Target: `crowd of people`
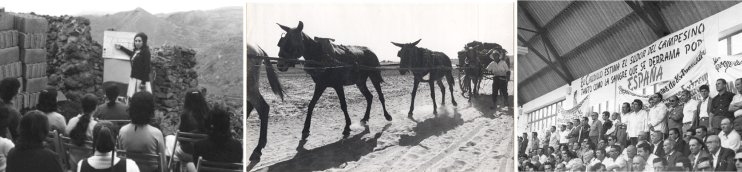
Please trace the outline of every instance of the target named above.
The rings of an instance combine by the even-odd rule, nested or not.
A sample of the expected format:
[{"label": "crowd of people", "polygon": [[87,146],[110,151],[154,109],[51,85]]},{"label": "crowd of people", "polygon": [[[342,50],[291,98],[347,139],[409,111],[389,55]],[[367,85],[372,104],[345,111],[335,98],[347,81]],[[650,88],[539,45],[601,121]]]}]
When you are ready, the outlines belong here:
[{"label": "crowd of people", "polygon": [[[164,136],[159,126],[151,124],[155,111],[154,97],[150,92],[142,91],[134,93],[127,103],[118,102],[119,92],[115,86],[105,87],[105,103],[99,103],[100,98],[92,94],[85,95],[80,99],[81,114],[68,118],[58,113],[57,100],[58,91],[53,88],[44,89],[40,94],[38,106],[22,114],[12,103],[20,87],[20,82],[14,78],[0,80],[0,171],[17,172],[35,171],[58,172],[70,170],[83,172],[92,171],[158,171],[166,167],[157,164],[147,163],[117,155],[118,151],[130,153],[141,153],[157,155],[162,160],[169,157],[182,163],[185,171],[194,171],[199,158],[220,162],[231,162],[238,163],[242,161],[242,145],[231,137],[229,112],[224,105],[217,103],[209,105],[200,91],[194,90],[186,93],[179,131],[206,134],[208,138],[194,142],[174,144],[174,136]],[[84,147],[88,144],[92,153],[67,150],[57,150],[48,139],[51,133],[58,133],[63,137],[69,137],[72,144]],[[128,120],[131,121],[118,127],[111,120]],[[176,150],[173,155],[169,155],[170,150]]]},{"label": "crowd of people", "polygon": [[647,107],[640,99],[622,103],[621,112],[591,112],[585,116],[557,126],[552,126],[540,137],[534,131],[529,138],[527,132],[518,137],[518,167],[520,171],[742,171],[742,154],[740,133],[742,133],[742,78],[734,80],[735,88],[739,94],[730,93],[727,89],[727,80],[719,79],[715,82],[718,95],[709,97],[709,85],[702,85],[698,89],[701,98],[693,99],[690,90],[684,90],[677,94],[664,99],[662,94],[656,93],[649,98]]}]

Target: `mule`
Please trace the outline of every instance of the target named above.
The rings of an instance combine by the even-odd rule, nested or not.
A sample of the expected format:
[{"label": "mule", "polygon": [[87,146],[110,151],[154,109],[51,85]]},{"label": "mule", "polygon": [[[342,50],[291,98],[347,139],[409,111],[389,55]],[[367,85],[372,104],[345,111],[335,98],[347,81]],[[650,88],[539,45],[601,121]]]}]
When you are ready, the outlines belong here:
[{"label": "mule", "polygon": [[350,127],[351,121],[347,110],[347,106],[345,98],[344,86],[355,85],[361,92],[365,98],[367,103],[366,110],[364,116],[361,120],[362,125],[366,125],[369,119],[373,96],[367,87],[366,83],[369,77],[379,97],[382,107],[385,119],[390,122],[393,118],[387,111],[384,97],[381,85],[383,79],[379,70],[368,69],[380,66],[378,58],[371,50],[366,47],[360,46],[338,45],[332,44],[333,39],[327,38],[317,38],[313,39],[303,32],[303,22],[300,21],[296,28],[292,28],[279,24],[279,27],[286,32],[279,41],[279,58],[284,59],[278,62],[278,67],[279,71],[287,71],[289,67],[294,67],[297,63],[297,59],[303,56],[308,62],[304,64],[305,72],[310,75],[315,84],[313,96],[309,104],[304,126],[302,132],[302,140],[306,140],[309,135],[313,110],[317,102],[327,88],[332,88],[336,91],[345,119],[345,126],[342,134],[347,137],[351,131]]},{"label": "mule", "polygon": [[260,121],[260,132],[258,144],[253,151],[252,155],[250,157],[250,161],[259,161],[262,154],[261,150],[265,147],[267,139],[267,133],[269,113],[270,108],[269,106],[261,94],[259,89],[259,78],[261,62],[266,64],[265,68],[269,82],[272,91],[283,99],[283,89],[281,85],[270,61],[266,58],[262,58],[268,55],[258,46],[247,44],[246,47],[247,56],[246,65],[247,69],[246,82],[247,97],[246,108],[247,119],[253,109],[257,111]]},{"label": "mule", "polygon": [[[400,74],[404,75],[409,71],[411,71],[414,77],[414,81],[410,109],[408,113],[408,118],[412,118],[414,107],[414,102],[418,86],[420,82],[426,82],[430,85],[431,97],[433,101],[434,112],[437,116],[437,106],[435,98],[435,90],[434,83],[437,83],[441,90],[442,94],[441,105],[445,104],[445,87],[442,81],[444,76],[448,83],[451,94],[451,101],[454,106],[458,106],[453,95],[453,88],[454,82],[452,72],[452,63],[448,56],[443,53],[422,48],[415,46],[422,40],[418,40],[412,43],[403,44],[399,43],[391,42],[392,44],[401,48],[396,56],[400,57]],[[429,75],[428,80],[424,80],[424,76]]]}]

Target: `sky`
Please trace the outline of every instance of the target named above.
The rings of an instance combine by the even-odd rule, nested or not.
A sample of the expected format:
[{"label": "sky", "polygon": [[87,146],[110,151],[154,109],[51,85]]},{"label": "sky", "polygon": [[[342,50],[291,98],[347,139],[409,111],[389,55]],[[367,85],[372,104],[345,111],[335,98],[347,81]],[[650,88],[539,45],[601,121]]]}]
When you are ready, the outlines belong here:
[{"label": "sky", "polygon": [[516,53],[515,46],[515,22],[514,14],[515,3],[509,2],[452,3],[448,2],[422,3],[314,3],[310,4],[302,3],[248,3],[246,7],[246,42],[260,46],[271,56],[277,56],[279,49],[276,45],[283,31],[276,23],[282,24],[290,27],[297,27],[299,20],[304,22],[304,32],[310,36],[327,37],[334,38],[338,44],[366,46],[376,53],[380,60],[400,61],[396,54],[400,49],[389,42],[408,43],[422,39],[418,46],[445,53],[451,58],[457,58],[457,52],[463,49],[465,44],[474,40],[497,43],[503,46],[510,55]]},{"label": "sky", "polygon": [[5,11],[27,13],[34,12],[38,14],[59,15],[94,15],[111,14],[123,11],[129,11],[140,7],[153,14],[167,13],[196,10],[207,10],[230,6],[244,6],[244,0],[192,0],[188,1],[174,0],[6,0],[0,3],[0,7],[5,7]]}]

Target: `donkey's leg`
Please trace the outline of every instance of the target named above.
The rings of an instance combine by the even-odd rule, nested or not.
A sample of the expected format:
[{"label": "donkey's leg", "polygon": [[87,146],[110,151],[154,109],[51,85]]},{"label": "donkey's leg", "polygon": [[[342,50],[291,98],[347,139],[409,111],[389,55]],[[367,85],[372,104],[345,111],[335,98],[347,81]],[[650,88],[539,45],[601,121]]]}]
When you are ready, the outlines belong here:
[{"label": "donkey's leg", "polygon": [[258,102],[255,106],[259,116],[260,120],[260,134],[258,144],[255,148],[250,158],[251,161],[259,161],[262,154],[262,150],[265,146],[267,141],[267,132],[268,126],[269,110],[270,110],[268,105],[261,95],[258,98]]},{"label": "donkey's leg", "polygon": [[369,90],[368,89],[364,78],[364,82],[360,82],[356,83],[356,85],[361,92],[365,98],[367,102],[366,112],[365,112],[364,116],[361,120],[362,123],[365,124],[368,122],[369,118],[370,110],[372,106],[372,102],[373,96]]},{"label": "donkey's leg", "polygon": [[350,130],[351,121],[347,110],[347,106],[345,97],[344,93],[344,89],[342,85],[334,87],[340,102],[342,112],[343,111],[345,119],[345,127],[343,131],[343,135],[346,136],[350,134],[351,128]]},{"label": "donkey's leg", "polygon": [[308,106],[308,111],[302,133],[302,140],[305,140],[309,135],[313,110],[314,107],[326,88],[327,87],[323,86],[316,85],[313,97],[310,102]]},{"label": "donkey's leg", "polygon": [[431,95],[430,93],[432,100],[432,102],[434,106],[434,114],[437,115],[437,105],[435,98],[435,94],[434,81],[428,81],[428,82],[430,89]]},{"label": "donkey's leg", "polygon": [[442,94],[441,104],[444,105],[445,105],[445,87],[442,81],[442,77],[441,79],[436,81],[438,86],[439,86]]},{"label": "donkey's leg", "polygon": [[246,103],[246,113],[247,115],[245,119],[249,118],[251,111],[254,109],[253,106],[249,100]]},{"label": "donkey's leg", "polygon": [[420,80],[416,78],[414,80],[413,89],[411,95],[411,102],[410,109],[408,113],[408,117],[411,118],[413,114],[415,98],[417,89],[420,82]]},{"label": "donkey's leg", "polygon": [[479,90],[481,82],[481,76],[475,76],[473,82],[473,88],[474,86],[473,91],[474,89],[473,93],[474,95],[479,96]]},{"label": "donkey's leg", "polygon": [[379,71],[374,71],[377,73],[372,73],[370,77],[373,85],[379,97],[380,102],[381,102],[384,113],[384,116],[387,121],[391,121],[392,120],[392,116],[387,112],[385,104],[385,98],[382,90],[380,85],[383,80],[381,79],[381,75]]},{"label": "donkey's leg", "polygon": [[454,96],[455,98],[453,91],[455,82],[453,76],[451,72],[449,71],[445,76],[449,85],[449,89],[451,94],[451,101],[454,106],[457,106],[457,101],[456,103]]}]

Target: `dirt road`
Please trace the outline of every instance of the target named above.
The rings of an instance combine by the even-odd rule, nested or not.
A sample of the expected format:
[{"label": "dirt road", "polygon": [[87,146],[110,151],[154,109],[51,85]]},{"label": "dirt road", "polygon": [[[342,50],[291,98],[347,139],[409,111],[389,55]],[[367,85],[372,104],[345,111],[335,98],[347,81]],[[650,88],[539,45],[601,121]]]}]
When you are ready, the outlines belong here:
[{"label": "dirt road", "polygon": [[[284,102],[265,91],[264,95],[271,106],[271,112],[267,145],[263,150],[262,161],[249,163],[248,171],[513,171],[513,110],[502,105],[502,99],[498,100],[498,109],[491,109],[492,102],[489,95],[476,97],[470,103],[461,95],[457,82],[454,89],[458,106],[453,106],[450,100],[450,92],[446,92],[446,105],[440,105],[441,95],[436,87],[436,95],[438,106],[438,115],[433,115],[433,107],[427,84],[421,84],[418,89],[413,118],[406,118],[410,104],[412,85],[412,75],[400,76],[397,71],[384,71],[383,75],[386,82],[382,84],[389,113],[394,117],[393,121],[387,122],[383,117],[383,113],[375,91],[371,89],[374,99],[369,122],[366,128],[359,124],[365,110],[366,101],[355,86],[345,87],[349,113],[353,122],[351,135],[344,139],[341,133],[345,122],[334,90],[328,89],[315,107],[310,134],[306,142],[300,142],[301,133],[306,113],[306,107],[312,95],[313,85],[310,77],[298,69],[278,74],[289,96]],[[247,156],[251,153],[257,142],[259,125],[256,112],[252,112],[246,120],[246,134]],[[263,83],[262,90],[268,90],[267,83]],[[483,90],[490,90],[489,85]],[[509,99],[512,106],[512,95]],[[373,88],[369,81],[368,85]]]}]

